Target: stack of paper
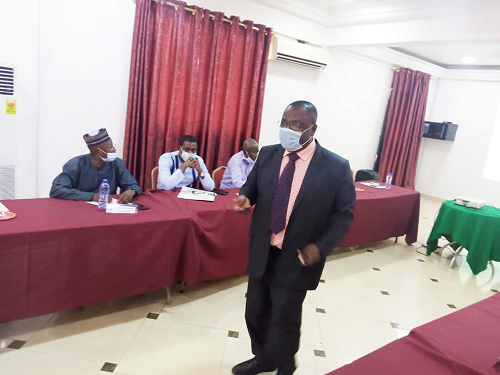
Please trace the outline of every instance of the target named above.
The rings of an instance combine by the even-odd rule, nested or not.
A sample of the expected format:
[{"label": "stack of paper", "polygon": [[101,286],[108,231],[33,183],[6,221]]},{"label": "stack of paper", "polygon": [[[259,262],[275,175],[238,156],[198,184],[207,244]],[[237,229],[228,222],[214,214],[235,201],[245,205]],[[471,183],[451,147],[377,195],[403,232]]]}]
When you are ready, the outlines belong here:
[{"label": "stack of paper", "polygon": [[212,192],[205,191],[187,187],[183,187],[179,193],[178,198],[191,200],[208,201],[212,202],[214,201],[217,194]]},{"label": "stack of paper", "polygon": [[371,187],[379,189],[381,189],[385,188],[385,185],[381,185],[380,183],[376,182],[359,182],[362,184]]}]

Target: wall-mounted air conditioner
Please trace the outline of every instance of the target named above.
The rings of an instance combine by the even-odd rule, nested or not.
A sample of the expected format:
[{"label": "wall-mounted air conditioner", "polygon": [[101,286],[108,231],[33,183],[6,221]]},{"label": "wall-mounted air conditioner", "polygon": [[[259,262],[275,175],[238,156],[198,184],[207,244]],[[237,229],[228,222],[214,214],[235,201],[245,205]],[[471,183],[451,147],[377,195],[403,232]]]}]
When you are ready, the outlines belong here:
[{"label": "wall-mounted air conditioner", "polygon": [[326,67],[330,56],[326,48],[315,45],[280,34],[273,35],[273,39],[269,56],[269,59],[298,65],[309,68],[318,69]]}]

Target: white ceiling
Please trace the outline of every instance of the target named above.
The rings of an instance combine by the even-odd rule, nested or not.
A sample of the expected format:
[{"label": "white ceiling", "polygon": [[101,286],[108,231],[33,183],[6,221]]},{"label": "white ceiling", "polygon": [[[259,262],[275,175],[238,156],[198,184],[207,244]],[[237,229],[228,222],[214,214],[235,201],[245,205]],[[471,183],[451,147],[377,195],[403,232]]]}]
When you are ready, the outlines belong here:
[{"label": "white ceiling", "polygon": [[347,24],[353,24],[381,22],[401,21],[405,19],[443,15],[465,14],[474,10],[482,10],[487,9],[500,10],[500,1],[496,0],[306,0],[252,0],[269,6],[321,24],[325,26],[332,27]]},{"label": "white ceiling", "polygon": [[[428,19],[440,17],[458,16],[465,20],[473,12],[481,14],[500,14],[500,0],[306,0],[252,0],[319,24],[329,28],[379,24],[419,19]],[[399,51],[446,68],[500,69],[500,40],[489,42],[469,40],[465,42],[449,41],[426,43],[406,43],[402,45],[385,45]],[[467,56],[475,56],[475,63],[463,64],[462,59]]]},{"label": "white ceiling", "polygon": [[[480,67],[487,67],[500,69],[500,43],[486,42],[466,42],[462,43],[431,44],[427,45],[416,45],[392,48],[399,51],[446,68],[467,68],[471,66]],[[475,61],[471,62],[461,60],[466,57],[474,57]]]}]

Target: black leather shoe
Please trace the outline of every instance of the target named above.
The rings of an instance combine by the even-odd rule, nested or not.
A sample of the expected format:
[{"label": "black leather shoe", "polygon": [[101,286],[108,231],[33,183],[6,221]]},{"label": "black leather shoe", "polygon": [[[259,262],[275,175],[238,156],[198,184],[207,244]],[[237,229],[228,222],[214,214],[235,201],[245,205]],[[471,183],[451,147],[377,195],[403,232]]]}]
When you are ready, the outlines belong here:
[{"label": "black leather shoe", "polygon": [[271,368],[261,363],[255,358],[248,360],[243,362],[233,367],[232,372],[235,375],[255,375],[259,374],[263,372],[271,372],[275,370],[275,368]]}]

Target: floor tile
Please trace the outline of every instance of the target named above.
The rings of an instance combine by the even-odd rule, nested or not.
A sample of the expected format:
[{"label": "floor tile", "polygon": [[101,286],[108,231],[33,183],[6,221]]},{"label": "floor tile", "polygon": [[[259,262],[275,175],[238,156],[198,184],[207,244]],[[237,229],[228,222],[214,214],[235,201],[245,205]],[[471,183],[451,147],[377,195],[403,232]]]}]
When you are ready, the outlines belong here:
[{"label": "floor tile", "polygon": [[379,268],[381,273],[391,273],[408,275],[421,277],[424,278],[429,278],[434,277],[430,269],[426,267],[426,263],[417,262],[416,257],[409,258],[405,259],[401,259],[397,258],[391,259],[384,257],[385,258],[375,259],[373,265],[378,268]]},{"label": "floor tile", "polygon": [[323,314],[318,314],[314,308],[307,307],[303,307],[300,343],[301,347],[320,350],[324,350],[323,342],[317,315],[325,315]]},{"label": "floor tile", "polygon": [[307,348],[301,346],[301,347],[295,357],[297,369],[294,375],[310,375],[316,373],[316,363],[315,359],[314,350]]},{"label": "floor tile", "polygon": [[239,333],[239,338],[241,339],[250,340],[250,338],[246,324],[245,316],[244,315],[244,311],[240,314]]},{"label": "floor tile", "polygon": [[14,340],[8,339],[0,339],[0,353],[2,353],[13,341]]},{"label": "floor tile", "polygon": [[21,349],[26,343],[26,341],[18,340],[13,340],[9,345],[7,348],[8,349]]},{"label": "floor tile", "polygon": [[27,350],[16,350],[6,349],[0,356],[0,373],[8,375],[76,375],[96,375],[102,367],[103,363],[98,361],[92,361],[48,354],[44,353],[34,352]]},{"label": "floor tile", "polygon": [[336,359],[332,359],[327,357],[317,357],[315,358],[316,366],[316,371],[317,375],[324,375],[329,373],[339,368],[344,366],[346,363],[346,361],[344,361]]},{"label": "floor tile", "polygon": [[456,310],[451,309],[443,302],[428,301],[406,298],[402,298],[391,296],[384,296],[394,314],[397,318],[399,323],[403,329],[409,330],[444,316]]},{"label": "floor tile", "polygon": [[[300,343],[301,347],[324,350],[323,342],[318,322],[316,309],[311,307],[303,306],[302,318],[301,333]],[[244,313],[241,313],[240,320],[239,339],[250,340],[250,337],[246,326],[246,322],[244,317]]]},{"label": "floor tile", "polygon": [[380,322],[329,315],[330,314],[318,314],[320,328],[324,342],[326,357],[347,361],[353,361],[397,339],[397,336],[392,327],[389,323]]},{"label": "floor tile", "polygon": [[232,367],[242,362],[250,359],[254,357],[251,350],[251,344],[249,340],[236,339],[228,337],[224,352],[221,369],[220,370],[220,375],[230,375]]},{"label": "floor tile", "polygon": [[323,276],[326,282],[318,285],[320,286],[333,285],[340,287],[349,287],[363,289],[371,289],[380,290],[381,284],[376,275],[376,272],[371,265],[361,267],[357,266],[346,265],[343,263],[334,261],[329,261],[328,268],[326,266],[323,272]]},{"label": "floor tile", "polygon": [[184,295],[178,295],[173,300],[171,305],[165,305],[158,319],[161,321],[167,321],[201,326],[235,331],[239,331],[241,319],[241,315],[244,311],[246,300],[243,293],[223,291],[218,290],[206,295],[200,295],[201,293],[197,292],[198,297],[194,294],[190,292]]},{"label": "floor tile", "polygon": [[378,276],[391,295],[396,297],[417,299],[455,304],[461,308],[477,302],[494,294],[487,287],[470,286],[466,286],[459,283],[444,279],[439,280],[439,282],[434,282],[430,279],[399,274],[381,273]]},{"label": "floor tile", "polygon": [[118,363],[130,343],[145,320],[147,313],[150,309],[159,310],[162,305],[124,309],[116,310],[116,306],[110,306],[102,304],[79,310],[66,311],[58,314],[40,331],[31,338],[25,346],[26,349],[46,353],[107,362]]},{"label": "floor tile", "polygon": [[[303,304],[304,307],[323,308],[324,306],[323,302],[322,297],[318,286],[318,289],[315,290],[311,290],[307,292],[306,297]],[[325,284],[321,284],[319,285],[323,285]]]},{"label": "floor tile", "polygon": [[[202,286],[204,289],[208,288],[212,288],[218,290],[222,290],[230,292],[235,292],[246,293],[248,284],[248,275],[244,274],[233,276],[227,278],[206,282],[204,282]],[[187,293],[191,292],[188,288]]]},{"label": "floor tile", "polygon": [[21,320],[14,321],[0,324],[0,339],[9,339],[13,340],[15,339],[20,340],[27,341],[47,323],[53,316],[53,314],[49,314],[43,316]]},{"label": "floor tile", "polygon": [[327,314],[337,315],[347,317],[375,320],[387,322],[396,322],[397,320],[381,293],[381,289],[369,288],[345,287],[337,287],[332,283],[327,283],[320,286],[320,290],[323,298],[325,309]]},{"label": "floor tile", "polygon": [[117,373],[131,375],[179,375],[192,374],[219,375],[227,340],[241,340],[228,337],[228,332],[223,330],[182,324],[157,320],[146,320],[115,370]]}]

